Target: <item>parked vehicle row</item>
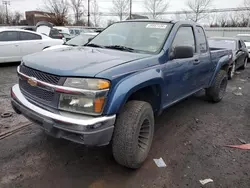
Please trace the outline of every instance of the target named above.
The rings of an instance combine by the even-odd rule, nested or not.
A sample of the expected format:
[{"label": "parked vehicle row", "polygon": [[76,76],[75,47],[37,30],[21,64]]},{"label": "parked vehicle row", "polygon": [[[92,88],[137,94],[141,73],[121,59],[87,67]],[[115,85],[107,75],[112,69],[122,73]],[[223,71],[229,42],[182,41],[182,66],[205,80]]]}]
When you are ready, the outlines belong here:
[{"label": "parked vehicle row", "polygon": [[[70,46],[82,46],[88,42],[89,38],[94,37],[98,33],[83,33],[76,37],[65,33],[59,33],[61,32],[65,32],[65,30],[59,30],[51,24],[47,22],[40,22],[34,27],[24,27],[21,29],[0,29],[0,63],[16,62],[21,61],[22,57],[26,55],[42,51],[46,49],[49,50],[61,48],[64,49]],[[36,31],[30,31],[34,29]]]},{"label": "parked vehicle row", "polygon": [[232,50],[222,49],[210,49],[204,30],[200,25],[192,22],[180,21],[131,20],[116,23],[110,26],[94,38],[83,47],[76,46],[67,49],[49,50],[25,56],[17,70],[20,82],[11,88],[12,108],[37,124],[49,134],[59,138],[90,146],[102,146],[111,143],[114,157],[117,162],[126,167],[135,169],[140,167],[146,159],[151,147],[154,135],[155,117],[161,114],[163,110],[205,88],[207,98],[214,103],[220,102],[225,94],[228,81],[227,73],[233,60]]},{"label": "parked vehicle row", "polygon": [[247,66],[249,55],[248,50],[244,42],[239,38],[235,38],[217,37],[213,37],[208,39],[209,43],[211,49],[218,49],[216,50],[223,49],[227,49],[232,50],[233,54],[233,60],[231,64],[229,69],[228,74],[229,79],[232,79],[235,74],[235,71],[241,68],[241,69],[245,69]]},{"label": "parked vehicle row", "polygon": [[20,62],[23,56],[34,53],[42,51],[42,50],[51,46],[57,45],[61,45],[63,44],[63,40],[57,39],[53,39],[47,36],[31,31],[24,30],[20,29],[0,29],[0,63],[16,62]]},{"label": "parked vehicle row", "polygon": [[238,34],[236,37],[242,40],[242,42],[243,40],[248,50],[249,56],[249,60],[250,58],[250,34]]}]

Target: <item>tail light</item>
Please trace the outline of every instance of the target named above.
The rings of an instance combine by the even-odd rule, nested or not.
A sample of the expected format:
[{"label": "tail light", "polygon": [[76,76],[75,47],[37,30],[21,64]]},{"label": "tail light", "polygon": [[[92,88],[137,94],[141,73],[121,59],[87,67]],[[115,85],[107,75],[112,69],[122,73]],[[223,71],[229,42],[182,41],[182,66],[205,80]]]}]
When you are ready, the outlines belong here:
[{"label": "tail light", "polygon": [[62,34],[58,34],[58,35],[62,40],[63,36]]}]

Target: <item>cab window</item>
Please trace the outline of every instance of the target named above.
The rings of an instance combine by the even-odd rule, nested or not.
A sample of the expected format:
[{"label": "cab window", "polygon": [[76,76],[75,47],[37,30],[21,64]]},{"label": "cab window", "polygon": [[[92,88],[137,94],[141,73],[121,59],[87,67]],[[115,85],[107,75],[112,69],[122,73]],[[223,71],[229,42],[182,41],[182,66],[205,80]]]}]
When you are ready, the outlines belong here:
[{"label": "cab window", "polygon": [[173,50],[175,47],[182,46],[186,46],[191,47],[195,50],[193,51],[196,52],[196,48],[194,35],[193,28],[190,26],[182,26],[184,27],[180,27],[179,30],[178,30],[172,45]]},{"label": "cab window", "polygon": [[198,26],[196,27],[197,29],[197,39],[199,46],[201,54],[202,53],[206,53],[208,50],[207,42],[205,33],[202,27]]}]

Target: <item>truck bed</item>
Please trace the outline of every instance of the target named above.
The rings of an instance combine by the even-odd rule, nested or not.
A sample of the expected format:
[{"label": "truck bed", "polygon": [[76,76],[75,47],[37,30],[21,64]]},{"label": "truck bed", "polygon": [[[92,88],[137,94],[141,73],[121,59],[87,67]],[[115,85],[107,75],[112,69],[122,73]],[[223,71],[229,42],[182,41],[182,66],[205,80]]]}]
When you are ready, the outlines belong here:
[{"label": "truck bed", "polygon": [[225,49],[221,48],[210,48],[211,58],[212,62],[215,64],[217,64],[222,58],[226,58],[231,55],[232,57],[232,50]]}]

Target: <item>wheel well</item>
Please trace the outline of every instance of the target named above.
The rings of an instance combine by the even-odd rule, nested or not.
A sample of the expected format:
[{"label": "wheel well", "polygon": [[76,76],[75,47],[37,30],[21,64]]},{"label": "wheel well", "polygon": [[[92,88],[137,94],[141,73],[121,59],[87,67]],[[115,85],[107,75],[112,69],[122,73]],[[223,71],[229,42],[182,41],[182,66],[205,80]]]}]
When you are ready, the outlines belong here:
[{"label": "wheel well", "polygon": [[221,69],[222,70],[226,70],[224,71],[229,72],[230,66],[229,64],[226,64],[222,66]]},{"label": "wheel well", "polygon": [[159,85],[152,85],[150,86],[149,86],[142,88],[131,94],[127,101],[127,102],[133,100],[143,101],[147,102],[151,105],[154,112],[154,113],[158,113],[160,111],[161,97],[161,89]]}]

